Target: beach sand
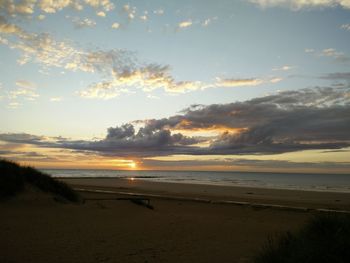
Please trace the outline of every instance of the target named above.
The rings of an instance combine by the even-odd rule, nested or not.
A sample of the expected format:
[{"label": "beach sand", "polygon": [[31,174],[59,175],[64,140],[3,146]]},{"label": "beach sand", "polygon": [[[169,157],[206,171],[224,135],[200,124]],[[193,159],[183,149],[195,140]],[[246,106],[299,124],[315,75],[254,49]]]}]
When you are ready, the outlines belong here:
[{"label": "beach sand", "polygon": [[[299,206],[310,206],[317,208],[348,209],[350,203],[349,194],[331,193],[317,193],[298,191],[275,190],[195,185],[171,184],[115,179],[64,179],[75,188],[101,189],[119,192],[162,195],[167,198],[150,197],[153,210],[127,201],[105,200],[88,200],[83,204],[66,204],[53,201],[52,197],[32,190],[11,200],[0,203],[0,262],[152,262],[251,262],[252,257],[266,241],[269,236],[273,236],[284,231],[294,231],[301,227],[315,212],[262,207],[193,201],[193,197],[208,200],[233,200]],[[126,197],[130,195],[81,192],[84,197],[90,199],[105,199],[119,197]]]}]

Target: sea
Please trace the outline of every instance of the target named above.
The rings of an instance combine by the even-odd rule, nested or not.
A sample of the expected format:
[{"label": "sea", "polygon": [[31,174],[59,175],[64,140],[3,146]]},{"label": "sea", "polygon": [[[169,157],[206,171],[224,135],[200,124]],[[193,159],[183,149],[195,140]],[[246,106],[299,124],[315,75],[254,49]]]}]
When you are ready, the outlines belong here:
[{"label": "sea", "polygon": [[42,171],[54,177],[69,178],[114,178],[139,180],[174,183],[201,184],[210,185],[232,186],[275,189],[282,189],[301,190],[316,191],[339,192],[350,193],[350,174],[320,174],[298,173],[282,173],[248,172],[234,172],[202,171],[142,171],[108,170],[104,170],[54,169],[42,169]]}]

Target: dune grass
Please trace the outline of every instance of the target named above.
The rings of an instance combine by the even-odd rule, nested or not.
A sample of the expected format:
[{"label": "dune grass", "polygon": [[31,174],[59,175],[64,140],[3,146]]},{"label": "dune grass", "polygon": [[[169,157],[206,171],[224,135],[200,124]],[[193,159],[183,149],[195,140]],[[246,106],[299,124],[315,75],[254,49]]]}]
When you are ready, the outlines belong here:
[{"label": "dune grass", "polygon": [[72,189],[68,185],[53,178],[48,175],[30,167],[24,167],[12,162],[5,160],[0,160],[0,199],[6,199],[14,196],[24,190],[26,185],[31,185],[44,192],[53,194],[57,196],[65,199],[72,202],[78,202],[80,199],[79,195]]},{"label": "dune grass", "polygon": [[292,233],[288,232],[276,238],[270,238],[266,244],[255,259],[255,263],[341,263],[350,262],[350,215],[328,214],[320,214],[311,219],[298,233]]}]

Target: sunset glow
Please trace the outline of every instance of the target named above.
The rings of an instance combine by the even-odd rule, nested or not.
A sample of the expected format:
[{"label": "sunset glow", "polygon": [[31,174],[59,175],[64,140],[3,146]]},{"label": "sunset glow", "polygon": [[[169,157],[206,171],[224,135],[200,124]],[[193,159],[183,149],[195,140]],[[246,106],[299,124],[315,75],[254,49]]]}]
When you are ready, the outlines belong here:
[{"label": "sunset glow", "polygon": [[58,1],[20,1],[6,0],[0,2],[0,63],[2,70],[0,78],[0,157],[44,168],[73,168],[127,170],[178,170],[273,171],[324,172],[349,173],[350,124],[350,29],[350,6],[344,1],[235,1],[225,0],[217,2],[192,0],[185,3],[176,1],[82,1],[78,0]]}]

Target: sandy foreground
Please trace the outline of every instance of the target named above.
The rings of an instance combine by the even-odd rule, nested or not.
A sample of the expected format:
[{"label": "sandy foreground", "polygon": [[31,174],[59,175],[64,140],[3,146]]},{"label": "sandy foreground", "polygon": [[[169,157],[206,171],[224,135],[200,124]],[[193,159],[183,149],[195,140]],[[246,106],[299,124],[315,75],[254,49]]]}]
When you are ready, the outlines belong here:
[{"label": "sandy foreground", "polygon": [[[111,179],[64,179],[75,188],[107,190],[117,192],[161,195],[166,197],[150,197],[153,210],[127,201],[105,200],[88,200],[83,204],[66,204],[53,201],[52,197],[32,190],[12,200],[0,203],[0,262],[250,262],[255,252],[260,249],[268,237],[287,230],[295,231],[316,212],[281,209],[274,207],[258,207],[246,205],[223,204],[215,201],[224,200],[232,200],[257,203],[350,210],[350,194],[258,189],[160,183]],[[130,196],[123,194],[111,194],[80,192],[84,197],[90,199],[105,199]],[[194,197],[214,201],[214,202],[193,201]]]}]

